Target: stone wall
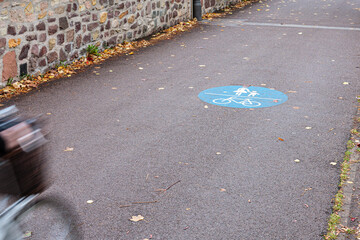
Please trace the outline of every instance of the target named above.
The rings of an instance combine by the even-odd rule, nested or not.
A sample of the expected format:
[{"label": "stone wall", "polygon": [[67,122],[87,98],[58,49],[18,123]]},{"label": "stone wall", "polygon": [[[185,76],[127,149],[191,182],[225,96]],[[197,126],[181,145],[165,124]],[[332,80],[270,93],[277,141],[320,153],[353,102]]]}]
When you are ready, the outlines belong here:
[{"label": "stone wall", "polygon": [[[86,48],[89,44],[98,45],[100,49],[120,43],[133,40],[147,36],[155,32],[187,20],[192,17],[192,0],[0,0],[0,64],[0,85],[4,86],[9,78],[16,80],[23,75],[44,72],[59,62],[68,62],[86,54]],[[202,0],[203,12],[210,12],[223,7],[236,0]]]}]

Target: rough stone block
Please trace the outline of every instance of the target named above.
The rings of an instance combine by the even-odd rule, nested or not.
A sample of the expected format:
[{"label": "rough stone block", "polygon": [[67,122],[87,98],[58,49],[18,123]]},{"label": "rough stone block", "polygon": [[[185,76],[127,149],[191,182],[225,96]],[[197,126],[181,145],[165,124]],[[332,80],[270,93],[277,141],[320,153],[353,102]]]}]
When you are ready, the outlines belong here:
[{"label": "rough stone block", "polygon": [[7,34],[15,36],[16,34],[16,30],[15,26],[13,26],[9,25],[7,29]]},{"label": "rough stone block", "polygon": [[66,10],[67,12],[71,12],[72,6],[72,4],[68,4]]},{"label": "rough stone block", "polygon": [[13,78],[17,76],[17,64],[15,51],[11,51],[11,52],[6,53],[3,58],[3,68],[2,77],[2,81],[6,81],[10,78]]},{"label": "rough stone block", "polygon": [[71,55],[70,59],[71,61],[78,58],[79,56],[78,52],[76,51]]},{"label": "rough stone block", "polygon": [[64,34],[60,33],[62,34],[58,34],[57,37],[57,43],[58,45],[62,45],[64,43],[65,39],[65,38]]},{"label": "rough stone block", "polygon": [[82,42],[82,36],[80,35],[79,34],[76,38],[76,47],[78,50],[81,46]]},{"label": "rough stone block", "polygon": [[127,21],[128,22],[131,24],[135,21],[135,16],[133,15],[129,17]]},{"label": "rough stone block", "polygon": [[39,59],[38,66],[41,67],[45,67],[47,64],[46,59],[41,59],[40,61]]},{"label": "rough stone block", "polygon": [[106,25],[105,28],[105,29],[109,30],[111,27],[111,21],[109,20]]},{"label": "rough stone block", "polygon": [[83,39],[83,43],[85,44],[89,43],[91,39],[91,35],[89,34],[88,34],[84,36]]},{"label": "rough stone block", "polygon": [[100,23],[104,23],[107,19],[108,12],[107,14],[107,12],[104,12],[100,13]]},{"label": "rough stone block", "polygon": [[20,35],[26,32],[27,31],[27,27],[26,26],[22,26],[22,27],[19,32],[18,34]]},{"label": "rough stone block", "polygon": [[0,48],[4,48],[6,45],[6,38],[0,38]]},{"label": "rough stone block", "polygon": [[62,49],[61,49],[59,53],[60,58],[58,59],[63,62],[63,61],[67,61],[68,59],[67,60],[67,55],[65,51]]},{"label": "rough stone block", "polygon": [[24,76],[28,74],[28,67],[27,63],[24,63],[20,65],[20,76]]},{"label": "rough stone block", "polygon": [[65,51],[68,53],[70,53],[72,49],[72,44],[67,44],[65,47]]},{"label": "rough stone block", "polygon": [[119,19],[120,19],[127,15],[128,13],[128,11],[126,11],[124,12],[119,15]]},{"label": "rough stone block", "polygon": [[99,26],[99,23],[95,22],[96,23],[91,23],[87,25],[87,29],[88,31],[92,31]]},{"label": "rough stone block", "polygon": [[81,30],[81,22],[76,22],[75,25],[75,31],[77,32]]},{"label": "rough stone block", "polygon": [[51,35],[55,34],[58,30],[58,25],[51,25],[53,26],[49,26],[48,29],[48,34]]},{"label": "rough stone block", "polygon": [[58,60],[58,56],[57,52],[51,52],[47,54],[47,59],[48,63],[51,63]]},{"label": "rough stone block", "polygon": [[38,57],[39,55],[39,48],[37,44],[36,44],[32,46],[31,49],[31,54],[34,56]]},{"label": "rough stone block", "polygon": [[66,30],[69,26],[68,22],[67,17],[63,17],[59,18],[59,26],[61,30]]},{"label": "rough stone block", "polygon": [[45,56],[47,54],[47,50],[46,46],[43,46],[40,51],[39,53],[39,57]]},{"label": "rough stone block", "polygon": [[33,35],[28,35],[26,36],[26,40],[29,41],[37,40],[37,35],[35,34],[31,34]]},{"label": "rough stone block", "polygon": [[54,39],[50,39],[49,42],[49,49],[50,51],[54,48],[56,44],[56,40]]},{"label": "rough stone block", "polygon": [[44,31],[46,28],[46,26],[44,22],[40,22],[40,23],[36,25],[36,30],[39,31]]},{"label": "rough stone block", "polygon": [[23,46],[21,51],[19,55],[19,60],[22,60],[28,57],[28,53],[30,48],[30,44],[27,44]]},{"label": "rough stone block", "polygon": [[55,13],[58,14],[63,14],[65,11],[65,6],[60,6],[56,8],[55,9]]},{"label": "rough stone block", "polygon": [[47,38],[47,34],[45,33],[43,33],[39,35],[39,41],[41,42],[45,42]]},{"label": "rough stone block", "polygon": [[74,30],[70,30],[66,32],[66,41],[69,42],[73,42],[74,41],[74,37],[75,31]]}]

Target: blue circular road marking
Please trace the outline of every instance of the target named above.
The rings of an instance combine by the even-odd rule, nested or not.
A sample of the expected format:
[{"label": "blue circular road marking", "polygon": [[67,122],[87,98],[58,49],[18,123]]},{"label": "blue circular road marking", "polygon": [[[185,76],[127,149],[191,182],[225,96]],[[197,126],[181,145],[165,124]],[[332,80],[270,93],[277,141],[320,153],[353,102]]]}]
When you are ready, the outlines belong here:
[{"label": "blue circular road marking", "polygon": [[237,86],[224,86],[222,87],[210,88],[199,93],[198,97],[203,101],[210,104],[227,107],[238,108],[259,108],[270,107],[278,105],[284,103],[288,99],[287,95],[279,91],[267,88],[250,86],[251,87]]}]

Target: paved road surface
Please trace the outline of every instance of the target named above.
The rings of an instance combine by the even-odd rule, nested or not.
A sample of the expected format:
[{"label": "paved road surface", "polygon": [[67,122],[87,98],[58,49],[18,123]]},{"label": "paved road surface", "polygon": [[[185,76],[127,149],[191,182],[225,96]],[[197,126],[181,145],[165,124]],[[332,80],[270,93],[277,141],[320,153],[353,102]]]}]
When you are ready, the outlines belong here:
[{"label": "paved road surface", "polygon": [[[331,200],[337,191],[340,163],[333,167],[329,162],[338,162],[342,159],[356,107],[356,96],[359,92],[360,60],[360,3],[355,0],[305,0],[299,1],[273,0],[255,4],[225,18],[202,23],[198,28],[173,39],[142,50],[131,56],[122,56],[102,64],[100,69],[92,68],[69,79],[54,82],[40,90],[11,101],[27,113],[50,113],[51,141],[51,175],[55,182],[48,193],[60,192],[74,203],[82,219],[86,239],[172,239],[320,239],[325,232],[332,205]],[[204,103],[196,96],[205,89],[231,85],[249,85],[273,88],[288,95],[288,101],[275,107],[256,109],[227,108]],[[135,215],[142,215],[146,220],[134,223],[128,220]],[[73,151],[64,152],[65,147],[73,147]],[[170,187],[165,193],[155,192]],[[85,202],[90,199],[95,200],[91,205]],[[131,204],[150,201],[158,203]],[[101,75],[94,75],[94,69]]]}]

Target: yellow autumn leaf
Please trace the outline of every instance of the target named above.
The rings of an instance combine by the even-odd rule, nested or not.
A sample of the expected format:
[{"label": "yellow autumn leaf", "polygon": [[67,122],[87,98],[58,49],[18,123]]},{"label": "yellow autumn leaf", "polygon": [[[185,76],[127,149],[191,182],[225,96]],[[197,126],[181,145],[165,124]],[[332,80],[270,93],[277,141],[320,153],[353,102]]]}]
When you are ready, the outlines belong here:
[{"label": "yellow autumn leaf", "polygon": [[140,215],[136,216],[132,216],[132,218],[130,218],[130,221],[137,222],[145,219],[144,218],[144,217]]}]

